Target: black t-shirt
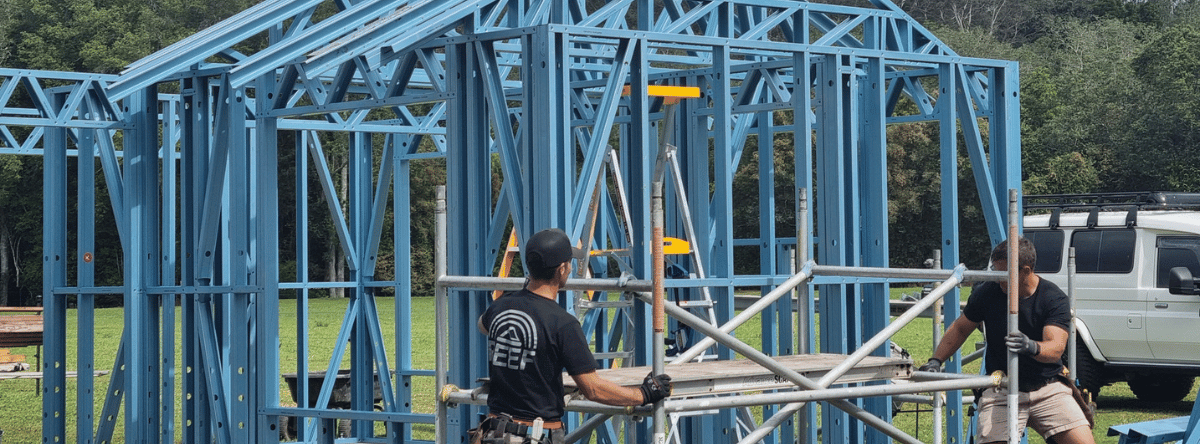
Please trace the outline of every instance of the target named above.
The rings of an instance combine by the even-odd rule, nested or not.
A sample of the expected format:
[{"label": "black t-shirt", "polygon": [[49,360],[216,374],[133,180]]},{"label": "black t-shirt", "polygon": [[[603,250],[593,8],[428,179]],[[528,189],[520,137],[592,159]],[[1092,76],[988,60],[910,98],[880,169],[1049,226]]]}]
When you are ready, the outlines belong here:
[{"label": "black t-shirt", "polygon": [[553,301],[523,289],[514,293],[507,293],[493,302],[482,315],[483,326],[489,331],[488,354],[490,384],[488,406],[492,413],[506,413],[518,419],[531,420],[539,417],[546,421],[559,421],[565,410],[562,371],[572,375],[584,374],[595,370],[597,365],[578,321]]},{"label": "black t-shirt", "polygon": [[[976,286],[972,292],[963,311],[965,317],[974,322],[984,322],[986,336],[986,349],[985,368],[990,372],[997,370],[1007,371],[1007,351],[1005,340],[1008,330],[1008,296],[996,282],[986,282]],[[1070,315],[1068,297],[1057,285],[1045,279],[1040,279],[1039,285],[1032,295],[1019,301],[1018,320],[1018,329],[1030,338],[1037,341],[1043,341],[1043,328],[1048,325],[1056,325],[1069,332]],[[1021,392],[1031,387],[1039,387],[1062,371],[1061,360],[1050,363],[1042,363],[1027,355],[1019,355],[1018,362]]]}]

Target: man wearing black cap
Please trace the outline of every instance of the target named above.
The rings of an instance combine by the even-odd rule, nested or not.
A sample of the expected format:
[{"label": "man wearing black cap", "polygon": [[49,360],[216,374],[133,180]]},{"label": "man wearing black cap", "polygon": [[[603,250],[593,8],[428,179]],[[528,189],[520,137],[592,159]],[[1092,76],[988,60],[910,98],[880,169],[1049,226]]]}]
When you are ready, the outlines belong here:
[{"label": "man wearing black cap", "polygon": [[670,376],[649,374],[639,389],[620,386],[597,375],[597,366],[579,322],[556,303],[558,293],[565,285],[572,270],[571,259],[586,259],[586,253],[573,247],[565,233],[557,229],[547,229],[534,234],[525,245],[524,254],[528,279],[525,288],[517,292],[507,293],[494,301],[480,318],[478,326],[489,338],[488,354],[490,385],[488,399],[489,415],[472,435],[472,442],[506,444],[537,443],[556,444],[564,442],[565,433],[561,421],[565,408],[562,374],[564,370],[573,378],[583,395],[589,400],[611,405],[626,406],[650,404],[669,396],[671,391]]}]

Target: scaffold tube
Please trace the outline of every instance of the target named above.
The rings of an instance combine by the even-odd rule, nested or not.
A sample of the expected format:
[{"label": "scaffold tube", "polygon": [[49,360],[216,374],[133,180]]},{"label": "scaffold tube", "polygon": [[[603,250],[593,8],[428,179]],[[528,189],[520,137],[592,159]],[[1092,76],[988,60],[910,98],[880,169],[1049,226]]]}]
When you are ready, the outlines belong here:
[{"label": "scaffold tube", "polygon": [[[875,277],[914,278],[929,280],[945,280],[954,270],[944,270],[934,275],[924,274],[929,270],[876,268],[868,267],[848,267],[813,265],[811,276],[853,276],[854,272],[861,271]],[[565,290],[586,290],[640,292],[653,292],[653,282],[648,280],[611,278],[607,279],[595,278],[571,278],[563,288]],[[516,277],[505,278],[482,276],[448,276],[438,278],[437,284],[450,288],[518,290],[524,286],[524,278]],[[978,271],[967,270],[962,273],[962,282],[990,281],[1001,281],[1006,279],[1006,272]],[[672,288],[701,288],[697,286],[672,286]]]},{"label": "scaffold tube", "polygon": [[[1009,312],[1008,317],[1008,333],[1018,332],[1019,312],[1019,296],[1020,290],[1018,252],[1019,236],[1017,221],[1017,201],[1018,191],[1010,188],[1009,195],[1007,259]],[[1008,374],[1009,378],[1008,409],[1009,443],[1016,444],[1020,442],[1020,431],[1017,426],[1019,404],[1018,375],[1018,354],[1008,350]]]},{"label": "scaffold tube", "polygon": [[[811,271],[814,264],[811,260],[804,264],[803,269],[766,295],[760,298],[736,316],[725,323],[719,328],[721,332],[729,333],[764,310],[783,296],[788,295],[800,284],[811,278]],[[716,340],[710,337],[705,337],[673,360],[672,364],[687,362],[700,355],[703,351],[716,344]]]},{"label": "scaffold tube", "polygon": [[[681,322],[709,336],[717,338],[719,343],[730,348],[756,363],[797,385],[806,389],[813,390],[821,388],[812,380],[785,366],[781,365],[757,349],[748,345],[732,336],[721,331],[688,311],[673,304],[664,304],[664,309]],[[921,442],[888,422],[845,400],[830,400],[830,404],[846,412],[864,423],[873,427],[901,442],[913,444],[917,444]],[[645,302],[652,300],[652,295],[644,293],[636,293],[637,297]]]},{"label": "scaffold tube", "polygon": [[[729,333],[779,299],[797,288],[799,284],[817,274],[825,275],[883,277],[904,278],[927,278],[933,280],[958,279],[955,285],[967,280],[965,276],[970,275],[977,280],[997,280],[1007,276],[1002,272],[969,272],[964,268],[951,270],[889,269],[884,268],[862,267],[824,266],[817,265],[812,261],[805,261],[803,269],[720,327],[721,332]],[[690,361],[708,348],[714,345],[716,341],[710,337],[706,337],[673,360],[672,364]]]},{"label": "scaffold tube", "polygon": [[[437,278],[436,285],[448,288],[483,289],[516,290],[523,288],[525,279],[518,277],[503,278],[499,277],[475,276],[444,276]],[[643,280],[624,280],[615,278],[609,279],[589,278],[571,278],[562,289],[571,291],[586,290],[632,292],[647,292],[652,291],[652,282]]]},{"label": "scaffold tube", "polygon": [[[796,268],[810,261],[809,249],[811,242],[809,231],[808,188],[798,186],[796,194],[796,245],[794,263]],[[805,354],[811,353],[809,346],[811,334],[809,328],[813,323],[809,315],[813,310],[813,299],[809,291],[809,284],[798,285],[795,290],[797,302],[796,331],[796,353]],[[816,421],[808,421],[812,407],[807,404],[797,412],[803,419],[796,421],[795,431],[798,444],[810,444],[815,434]]]},{"label": "scaffold tube", "polygon": [[1068,333],[1068,359],[1069,379],[1073,385],[1078,379],[1078,375],[1076,371],[1077,365],[1077,346],[1076,327],[1075,323],[1076,317],[1076,297],[1075,286],[1076,264],[1075,247],[1071,246],[1068,250],[1068,284],[1067,289],[1069,305],[1069,310],[1071,317]]},{"label": "scaffold tube", "polygon": [[[665,323],[664,302],[665,298],[664,275],[665,270],[663,244],[664,233],[663,196],[663,182],[659,180],[653,183],[652,198],[652,271],[653,293],[652,306],[653,310],[652,355],[652,373],[656,375],[663,374],[665,370]],[[659,400],[654,405],[653,444],[665,444],[666,438],[666,414],[663,401]]]},{"label": "scaffold tube", "polygon": [[[683,224],[688,241],[694,243],[698,242],[693,221],[691,217],[691,210],[688,201],[682,172],[677,155],[677,150],[673,149],[666,153],[675,186],[678,211],[679,216],[683,219]],[[707,279],[706,268],[699,248],[689,248],[689,255],[694,262],[696,278]],[[708,286],[702,286],[700,291],[706,300],[713,300]]]},{"label": "scaffold tube", "polygon": [[[571,399],[566,404],[566,409],[573,412],[602,414],[607,415],[625,415],[647,417],[653,415],[653,406],[623,407],[609,405],[582,399]],[[449,391],[445,396],[449,404],[486,405],[489,394],[473,394],[469,391],[459,389]]]},{"label": "scaffold tube", "polygon": [[[934,401],[932,396],[926,395],[898,394],[900,395],[893,395],[891,399],[895,402],[920,404],[925,405],[932,405]],[[976,398],[972,395],[964,395],[962,398],[963,405],[973,404]]]},{"label": "scaffold tube", "polygon": [[[963,390],[999,386],[1003,381],[1002,377],[996,374],[987,376],[972,375],[967,377],[923,382],[810,390],[795,390],[773,393],[751,394],[740,394],[732,396],[680,399],[669,399],[663,402],[665,410],[671,413],[747,407],[788,403],[825,401],[858,398],[864,398],[936,391]],[[648,416],[653,414],[652,407],[646,406],[629,408],[613,406],[580,399],[572,399],[566,403],[567,411],[602,414],[607,416],[593,418],[578,430],[586,432],[613,415]],[[465,390],[452,390],[445,397],[451,403],[460,404],[487,405],[488,394],[478,394]]]},{"label": "scaffold tube", "polygon": [[[956,270],[934,270],[930,269],[896,268],[849,266],[821,265],[813,265],[813,275],[825,276],[867,277],[878,278],[900,278],[933,281],[939,281],[947,279]],[[1000,281],[1007,278],[1007,273],[998,271],[962,270],[960,279],[964,282],[993,281]]]},{"label": "scaffold tube", "polygon": [[[448,384],[448,362],[449,358],[448,333],[449,329],[447,315],[448,292],[446,287],[437,286],[435,290],[435,350],[435,387],[440,389]],[[445,276],[447,269],[447,223],[446,190],[445,186],[438,186],[436,190],[435,225],[437,248],[435,248],[435,277],[439,280]],[[435,442],[446,442],[446,426],[448,422],[446,401],[439,396],[436,403],[435,428]]]},{"label": "scaffold tube", "polygon": [[822,386],[827,386],[843,375],[868,356],[876,349],[882,346],[895,334],[930,307],[961,282],[960,277],[966,265],[960,264],[954,269],[954,273],[922,299],[907,310],[861,346],[845,360],[831,370],[817,382]]},{"label": "scaffold tube", "polygon": [[[887,341],[897,332],[913,320],[961,282],[961,274],[965,269],[965,265],[959,264],[946,280],[883,329],[862,345],[857,350],[836,366],[816,383],[821,387],[827,387],[850,370]],[[763,438],[767,433],[780,425],[801,408],[802,404],[790,404],[785,406],[772,416],[764,421],[755,431],[743,438],[742,442],[754,442]]]},{"label": "scaffold tube", "polygon": [[812,390],[797,390],[782,392],[694,399],[674,400],[667,402],[666,409],[670,412],[684,412],[790,403],[800,403],[857,398],[865,398],[934,391],[960,390],[999,386],[1001,382],[1000,376],[973,376],[969,378],[902,384],[894,384]]},{"label": "scaffold tube", "polygon": [[[665,327],[666,321],[663,307],[665,298],[665,263],[663,242],[664,238],[664,204],[663,199],[665,172],[669,152],[673,149],[671,142],[674,133],[677,105],[677,101],[665,101],[663,133],[660,137],[661,144],[652,178],[651,205],[652,240],[651,247],[651,266],[653,289],[652,314],[653,329],[652,334],[652,375],[664,374],[665,369]],[[666,424],[667,416],[662,399],[654,404],[653,444],[666,444]]]},{"label": "scaffold tube", "polygon": [[[586,437],[591,434],[593,430],[608,421],[613,416],[610,414],[598,414],[591,417],[578,427],[568,433],[564,438],[565,444],[572,444]],[[570,408],[569,403],[567,408]]]},{"label": "scaffold tube", "polygon": [[910,381],[919,382],[969,379],[978,377],[978,375],[956,373],[934,372],[914,371],[908,378]]},{"label": "scaffold tube", "polygon": [[[944,392],[934,392],[931,396],[932,400],[933,420],[933,444],[942,444],[944,441],[943,431],[944,425],[944,413],[945,396]],[[943,319],[943,312],[944,296],[933,305],[932,326],[932,342],[933,350],[936,350],[941,339],[944,328]],[[941,249],[935,249],[933,252],[934,259],[932,268],[937,269],[942,269]]]}]

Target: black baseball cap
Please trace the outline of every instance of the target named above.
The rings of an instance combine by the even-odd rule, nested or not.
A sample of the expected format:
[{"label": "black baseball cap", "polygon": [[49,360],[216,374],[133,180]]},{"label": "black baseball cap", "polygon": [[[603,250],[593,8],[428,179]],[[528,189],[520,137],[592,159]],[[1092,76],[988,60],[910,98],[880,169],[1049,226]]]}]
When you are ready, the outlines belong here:
[{"label": "black baseball cap", "polygon": [[540,231],[532,236],[526,244],[524,254],[526,266],[532,270],[553,268],[574,258],[583,259],[587,257],[587,253],[581,249],[573,247],[565,232],[560,229],[553,228]]}]

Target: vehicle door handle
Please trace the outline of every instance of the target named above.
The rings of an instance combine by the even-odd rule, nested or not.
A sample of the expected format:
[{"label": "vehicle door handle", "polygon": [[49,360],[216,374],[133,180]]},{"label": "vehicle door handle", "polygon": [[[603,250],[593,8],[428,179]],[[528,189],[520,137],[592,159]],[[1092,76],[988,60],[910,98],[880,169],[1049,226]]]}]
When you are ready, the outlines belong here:
[{"label": "vehicle door handle", "polygon": [[1155,303],[1155,308],[1160,309],[1164,309],[1168,308],[1168,303],[1164,303],[1160,302],[1161,303]]}]

